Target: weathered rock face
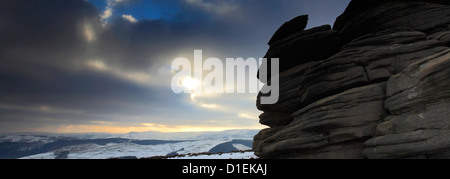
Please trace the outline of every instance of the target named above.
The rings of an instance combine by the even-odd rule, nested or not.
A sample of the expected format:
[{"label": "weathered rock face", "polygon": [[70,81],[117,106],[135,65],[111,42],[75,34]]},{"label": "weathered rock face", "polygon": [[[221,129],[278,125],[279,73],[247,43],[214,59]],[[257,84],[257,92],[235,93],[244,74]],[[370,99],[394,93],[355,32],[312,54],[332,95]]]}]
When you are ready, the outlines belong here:
[{"label": "weathered rock face", "polygon": [[276,104],[270,105],[259,104],[262,93],[258,96],[257,108],[265,112],[260,117],[260,122],[270,127],[261,131],[254,139],[254,153],[262,158],[419,158],[450,158],[450,62],[450,2],[438,0],[407,1],[403,0],[353,0],[345,12],[337,20],[333,29],[327,25],[297,32],[272,44],[265,58],[280,58],[280,99]]},{"label": "weathered rock face", "polygon": [[378,125],[377,129],[382,135],[366,142],[367,148],[363,151],[364,155],[370,158],[395,158],[417,156],[423,156],[431,158],[439,157],[450,157],[447,153],[450,149],[450,81],[448,77],[450,76],[450,49],[423,59],[411,65],[401,73],[394,76],[388,81],[387,90],[387,98],[385,102],[386,109],[391,113],[382,123]]},{"label": "weathered rock face", "polygon": [[368,33],[374,33],[385,30],[402,30],[419,31],[427,33],[431,33],[446,30],[450,21],[450,6],[450,1],[442,0],[359,0],[353,0],[342,15],[338,17],[334,25],[334,29],[340,32],[343,37],[348,41]]}]

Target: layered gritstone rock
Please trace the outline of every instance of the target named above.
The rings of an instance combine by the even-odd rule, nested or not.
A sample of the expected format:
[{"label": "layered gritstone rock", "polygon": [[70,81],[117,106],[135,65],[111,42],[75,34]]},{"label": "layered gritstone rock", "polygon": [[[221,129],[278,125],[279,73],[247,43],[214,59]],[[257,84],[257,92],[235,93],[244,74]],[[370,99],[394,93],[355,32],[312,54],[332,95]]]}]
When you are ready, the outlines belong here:
[{"label": "layered gritstone rock", "polygon": [[327,25],[297,32],[271,43],[266,58],[280,58],[280,100],[275,104],[269,105],[261,104],[259,98],[265,94],[258,94],[257,108],[264,112],[260,117],[260,122],[270,127],[261,131],[254,139],[254,153],[262,158],[403,158],[450,158],[450,51],[448,47],[450,43],[450,7],[448,1],[430,0],[414,1],[364,0],[353,0],[345,12],[337,20],[333,29]]},{"label": "layered gritstone rock", "polygon": [[377,130],[381,135],[366,142],[367,147],[362,154],[369,158],[402,158],[409,157],[446,158],[450,157],[450,116],[450,50],[445,51],[421,60],[411,65],[401,73],[394,76],[388,81],[387,90],[387,98],[385,102],[385,108],[391,112],[389,116],[385,118],[384,122],[377,126]]}]

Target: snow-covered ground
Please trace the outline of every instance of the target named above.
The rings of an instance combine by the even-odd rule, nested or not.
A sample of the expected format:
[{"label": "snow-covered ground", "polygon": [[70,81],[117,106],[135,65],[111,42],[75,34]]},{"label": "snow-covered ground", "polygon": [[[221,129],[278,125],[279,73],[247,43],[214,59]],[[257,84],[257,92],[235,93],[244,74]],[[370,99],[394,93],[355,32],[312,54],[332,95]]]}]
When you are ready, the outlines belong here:
[{"label": "snow-covered ground", "polygon": [[136,140],[222,140],[245,139],[252,139],[260,130],[226,130],[228,131],[212,132],[177,132],[173,133],[155,132],[150,131],[148,132],[132,132],[125,134],[92,133],[72,134],[65,134],[43,133],[28,133],[8,134],[4,134],[0,135],[0,142],[35,142],[39,141],[41,142],[47,140],[50,142],[54,139],[63,137],[67,138],[88,139],[94,139],[117,138],[129,139]]},{"label": "snow-covered ground", "polygon": [[33,134],[10,134],[12,135],[8,135],[0,136],[0,142],[23,142],[30,143],[37,142],[48,143],[53,141],[52,137]]},{"label": "snow-covered ground", "polygon": [[251,150],[251,148],[245,145],[239,144],[233,144],[233,148],[234,147],[240,151],[244,151]]},{"label": "snow-covered ground", "polygon": [[235,152],[233,153],[216,154],[208,155],[203,155],[191,156],[187,156],[171,158],[169,159],[257,159],[258,157],[253,154],[255,153],[251,152]]},{"label": "snow-covered ground", "polygon": [[[121,157],[128,156],[134,156],[138,158],[142,158],[156,156],[165,156],[171,152],[177,152],[178,154],[199,153],[206,152],[215,146],[222,143],[227,142],[227,140],[203,140],[199,141],[194,141],[175,143],[171,144],[151,145],[140,145],[133,143],[123,143],[117,144],[113,143],[103,146],[94,144],[73,146],[62,148],[57,151],[69,151],[68,159],[104,159]],[[55,159],[55,151],[51,152],[45,153],[24,157],[22,159]]]},{"label": "snow-covered ground", "polygon": [[[0,136],[0,145],[3,141],[6,146],[10,142],[16,143],[21,146],[15,150],[20,151],[32,150],[39,151],[42,146],[46,145],[47,148],[56,147],[51,151],[47,150],[35,155],[20,157],[23,159],[52,159],[56,158],[79,159],[102,159],[127,157],[134,158],[147,158],[157,156],[165,156],[169,154],[180,155],[204,153],[211,151],[224,150],[232,151],[230,147],[240,151],[246,151],[251,150],[251,142],[249,148],[248,143],[242,141],[251,141],[253,137],[259,130],[228,130],[230,131],[214,132],[176,133],[146,132],[122,134],[98,134],[94,133],[88,134],[45,134],[41,133],[15,134]],[[196,159],[200,158],[213,159],[235,159],[256,158],[251,151],[244,153],[228,153],[220,155],[210,155],[186,157]],[[159,144],[156,142],[154,145],[146,145],[145,140],[157,140],[166,141]],[[73,143],[73,145],[67,145],[67,143]],[[144,143],[139,143],[139,141],[144,141]],[[57,148],[60,144],[62,148]],[[109,142],[100,142],[105,140]],[[76,142],[77,140],[82,142]]]},{"label": "snow-covered ground", "polygon": [[[195,141],[156,145],[140,145],[133,143],[108,144],[104,146],[93,144],[88,144],[72,146],[59,149],[60,150],[40,154],[24,157],[20,159],[55,159],[57,151],[66,151],[70,152],[67,159],[103,159],[116,158],[128,156],[134,156],[138,158],[143,158],[155,156],[165,156],[171,152],[175,152],[181,155],[186,155],[175,159],[244,159],[257,158],[252,152],[239,153],[241,152],[208,155],[190,156],[185,154],[191,154],[208,152],[212,148],[215,146],[228,141],[226,140],[203,140],[201,141]],[[244,145],[238,144],[232,144],[239,150],[249,150],[250,148]]]}]

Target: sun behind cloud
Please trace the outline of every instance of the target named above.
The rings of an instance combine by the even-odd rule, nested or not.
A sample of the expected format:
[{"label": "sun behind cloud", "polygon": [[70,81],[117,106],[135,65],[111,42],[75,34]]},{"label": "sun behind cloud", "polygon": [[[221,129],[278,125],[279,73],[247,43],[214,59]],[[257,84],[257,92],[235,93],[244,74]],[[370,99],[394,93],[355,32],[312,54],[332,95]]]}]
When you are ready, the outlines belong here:
[{"label": "sun behind cloud", "polygon": [[187,89],[187,90],[192,91],[197,89],[201,87],[202,85],[201,81],[198,80],[191,77],[186,77],[182,79],[181,85]]}]

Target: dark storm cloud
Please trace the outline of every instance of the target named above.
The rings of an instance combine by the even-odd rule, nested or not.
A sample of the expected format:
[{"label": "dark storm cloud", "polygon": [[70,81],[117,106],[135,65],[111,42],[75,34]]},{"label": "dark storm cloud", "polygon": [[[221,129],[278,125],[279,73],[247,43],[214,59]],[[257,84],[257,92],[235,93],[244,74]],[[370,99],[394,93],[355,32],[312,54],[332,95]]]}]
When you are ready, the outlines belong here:
[{"label": "dark storm cloud", "polygon": [[[147,68],[158,61],[170,61],[175,57],[166,55],[182,52],[192,54],[194,49],[203,49],[205,53],[212,52],[221,58],[230,57],[262,57],[268,48],[267,42],[280,25],[294,17],[306,13],[310,13],[311,25],[324,25],[321,23],[333,23],[333,18],[329,13],[342,11],[349,0],[340,1],[320,0],[312,1],[286,0],[279,1],[267,0],[237,0],[219,1],[197,0],[167,0],[163,1],[149,0],[146,5],[153,5],[166,10],[161,10],[161,19],[141,19],[136,23],[131,23],[117,15],[112,17],[96,42],[96,55],[109,62],[124,67],[135,69]],[[171,11],[167,14],[168,18],[164,18],[164,13],[168,8],[167,3],[176,8],[178,13]],[[127,2],[143,3],[135,0]],[[121,8],[125,8],[124,4],[119,4]]]},{"label": "dark storm cloud", "polygon": [[[180,9],[177,15],[170,15],[169,19],[148,20],[144,19],[136,23],[131,23],[119,17],[113,18],[110,22],[107,28],[101,36],[97,46],[101,55],[106,59],[124,66],[140,68],[150,65],[157,60],[168,60],[166,54],[172,54],[179,51],[187,51],[192,53],[193,49],[204,49],[204,51],[221,51],[223,56],[232,57],[240,56],[247,57],[261,57],[268,48],[267,43],[273,33],[283,22],[303,13],[302,7],[304,3],[303,1],[293,0],[275,1],[271,0],[251,0],[211,1],[202,1],[196,0],[191,2],[198,2],[199,3],[189,3],[189,0],[169,0],[164,3],[169,2]],[[202,6],[199,2],[209,3],[210,6]],[[155,3],[162,3],[158,1],[151,1]]]},{"label": "dark storm cloud", "polygon": [[[103,73],[83,68],[80,64],[93,55],[107,54],[118,50],[112,49],[99,52],[92,51],[96,44],[100,46],[108,43],[107,38],[102,42],[94,44],[87,42],[84,32],[85,24],[91,25],[94,30],[100,30],[102,23],[99,16],[100,12],[84,0],[18,0],[0,2],[0,59],[0,107],[2,107],[0,118],[2,124],[7,123],[25,124],[28,118],[31,126],[47,125],[48,121],[57,124],[58,119],[75,124],[81,121],[100,120],[97,116],[101,114],[116,114],[129,115],[138,113],[151,112],[152,108],[164,106],[167,100],[173,102],[171,106],[178,107],[180,99],[169,90],[165,89],[143,87],[131,82]],[[118,54],[126,62],[134,52],[128,53],[126,48]],[[125,36],[117,33],[113,43],[124,43],[115,39]],[[52,108],[57,110],[46,111],[41,109]],[[12,128],[9,124],[1,127]],[[126,44],[133,45],[131,40]]]},{"label": "dark storm cloud", "polygon": [[[154,88],[144,88],[136,84],[122,80],[100,73],[89,71],[68,72],[57,68],[39,65],[35,65],[38,69],[20,69],[28,71],[22,73],[17,71],[0,71],[0,101],[0,123],[11,123],[29,120],[27,125],[33,124],[35,127],[48,125],[50,121],[52,125],[61,124],[78,124],[87,123],[90,121],[112,121],[125,120],[122,122],[133,122],[133,119],[125,117],[117,118],[113,117],[117,115],[123,116],[144,115],[149,115],[154,114],[161,108],[169,107],[182,109],[184,107],[177,95],[173,94],[170,90]],[[9,128],[12,126],[4,125],[0,125],[0,131],[4,127]]]},{"label": "dark storm cloud", "polygon": [[[266,44],[275,30],[285,21],[304,13],[304,6],[314,7],[319,5],[296,0],[275,1],[271,0],[239,0],[219,1],[197,0],[151,0],[146,2],[160,8],[155,16],[160,19],[140,19],[134,23],[122,18],[120,13],[126,13],[125,9],[144,0],[128,0],[126,4],[119,4],[113,16],[105,21],[101,16],[104,10],[97,8],[86,0],[0,0],[0,132],[5,131],[23,130],[41,126],[65,124],[85,124],[91,121],[113,121],[122,120],[141,123],[144,117],[155,118],[153,122],[169,124],[183,123],[189,119],[219,119],[215,113],[192,107],[187,101],[184,95],[176,95],[165,85],[151,83],[142,83],[140,74],[155,76],[157,83],[170,83],[170,80],[159,78],[158,67],[169,68],[168,64],[178,55],[192,56],[194,49],[203,49],[205,54],[221,57],[262,57],[268,48]],[[93,68],[86,65],[93,61],[102,62]],[[335,5],[336,1],[322,1]],[[191,125],[203,121],[189,121]],[[339,6],[346,6],[346,2],[341,2]],[[253,104],[248,109],[254,109]],[[329,16],[325,14],[317,17]]]},{"label": "dark storm cloud", "polygon": [[47,101],[56,104],[61,107],[70,108],[78,108],[87,111],[108,112],[109,108],[115,105],[111,100],[109,104],[107,99],[118,100],[124,102],[139,102],[145,100],[158,100],[157,98],[153,98],[149,95],[159,93],[155,90],[143,88],[133,83],[125,81],[100,73],[86,70],[84,71],[71,72],[48,66],[42,65],[34,65],[39,68],[28,68],[19,70],[27,70],[22,73],[18,70],[12,71],[6,70],[0,72],[0,94],[3,94],[1,102],[8,102],[21,101],[24,103],[45,105]]},{"label": "dark storm cloud", "polygon": [[2,40],[0,46],[2,58],[2,63],[13,63],[35,61],[49,63],[59,63],[65,61],[60,59],[72,58],[84,51],[86,47],[85,42],[82,37],[81,29],[83,28],[82,24],[90,21],[94,23],[99,22],[98,14],[97,10],[88,3],[84,1],[76,0],[67,0],[63,1],[53,0],[15,0],[13,1],[1,1],[0,4],[0,36]]}]

